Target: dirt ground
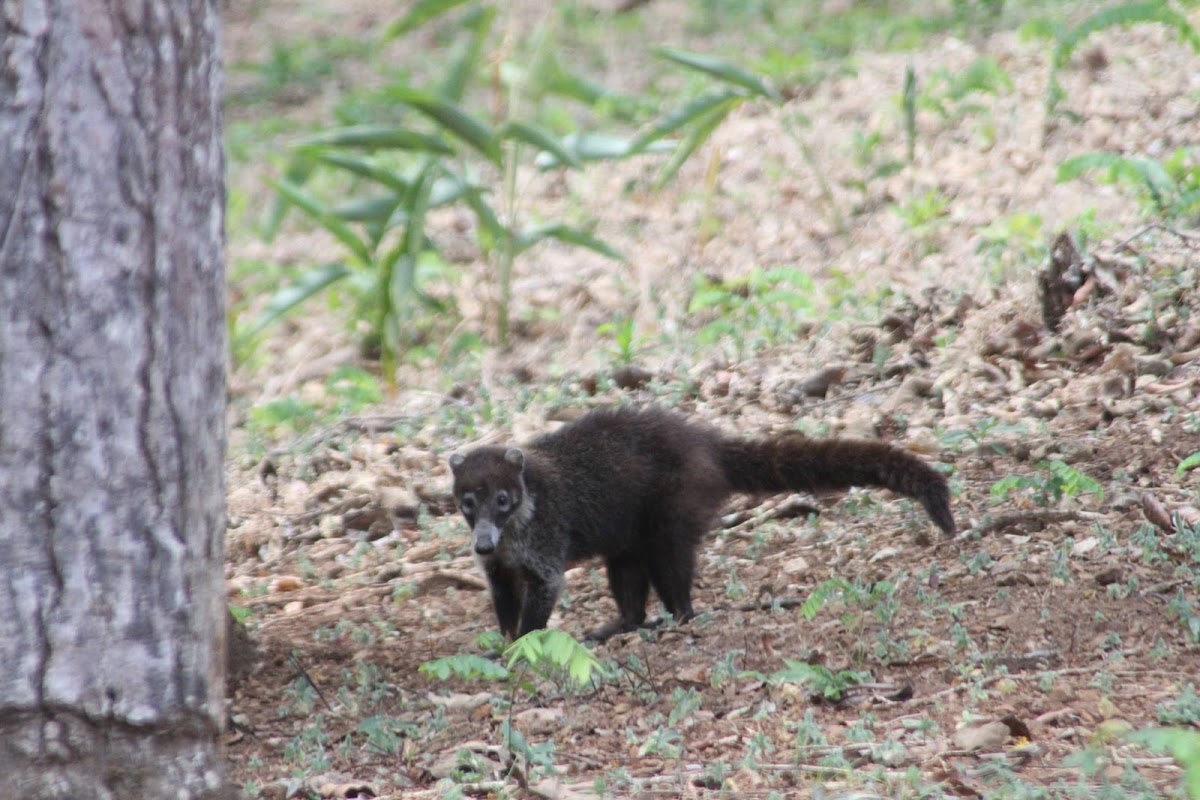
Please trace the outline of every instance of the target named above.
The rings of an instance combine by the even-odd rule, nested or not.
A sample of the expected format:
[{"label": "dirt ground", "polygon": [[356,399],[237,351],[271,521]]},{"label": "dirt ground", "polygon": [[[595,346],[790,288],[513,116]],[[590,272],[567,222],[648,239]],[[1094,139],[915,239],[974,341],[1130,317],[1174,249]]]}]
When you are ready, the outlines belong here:
[{"label": "dirt ground", "polygon": [[[1060,162],[1095,150],[1159,158],[1196,141],[1200,60],[1165,29],[1144,26],[1099,34],[1061,76],[1074,120],[1046,126],[1047,45],[1006,31],[969,40],[935,35],[916,53],[866,53],[779,108],[744,105],[664,191],[626,190],[652,167],[635,161],[573,175],[524,175],[528,203],[547,218],[581,206],[628,262],[546,246],[518,265],[515,343],[443,373],[434,362],[405,366],[385,402],[255,454],[247,409],[287,396],[320,397],[330,374],[346,364],[368,369],[343,318],[319,305],[273,332],[255,365],[235,372],[229,486],[228,573],[232,602],[246,608],[259,658],[235,686],[227,744],[235,779],[265,797],[606,796],[621,797],[1128,797],[1180,796],[1177,766],[1120,738],[1125,731],[1166,723],[1200,725],[1200,610],[1199,471],[1176,469],[1200,448],[1200,233],[1183,221],[1154,227],[1129,189],[1087,181],[1056,182]],[[615,676],[581,692],[546,679],[515,695],[512,724],[535,746],[553,745],[553,771],[506,757],[500,730],[508,689],[490,683],[432,680],[418,669],[433,659],[486,651],[476,639],[495,628],[488,595],[449,495],[448,454],[477,442],[524,440],[588,405],[667,403],[730,434],[761,435],[782,431],[885,438],[948,468],[961,535],[942,542],[916,506],[882,492],[735,500],[703,552],[696,589],[697,620],[680,627],[617,637],[593,650]],[[700,274],[731,280],[782,265],[810,274],[819,289],[797,335],[750,349],[726,342],[701,347],[688,302]],[[924,76],[957,71],[987,55],[1012,76],[1012,89],[976,99],[986,110],[948,117],[923,109],[913,167],[865,182],[849,147],[856,132],[880,131],[892,157],[904,153],[897,99],[907,62]],[[264,41],[371,30],[397,13],[379,1],[326,6],[263,1],[228,12],[226,44],[231,65],[260,59]],[[1075,270],[1050,288],[1065,300],[1061,320],[1046,320],[1034,266],[1020,260],[1014,236],[989,250],[989,227],[1020,214],[1041,219],[1035,245],[1096,225],[1080,256],[1060,247],[1053,261]],[[551,626],[580,637],[616,613],[598,564],[574,568]],[[230,257],[301,265],[337,255],[332,243],[298,225],[270,245],[234,230]],[[797,684],[767,680],[787,659],[868,673],[866,684],[834,703]],[[649,384],[625,391],[612,384],[612,342],[596,329],[615,319],[633,320]],[[467,328],[485,332],[484,265],[464,234],[460,282],[451,287]],[[853,582],[866,596],[835,598],[809,620],[797,606],[831,578]],[[929,225],[911,226],[892,207],[934,191],[949,202]],[[270,195],[261,165],[234,164],[230,182],[255,205]],[[270,113],[300,120],[321,119],[337,83]],[[685,4],[661,0],[641,8],[647,30],[678,31]],[[615,57],[605,79],[637,89],[638,78]],[[830,288],[840,286],[885,298],[860,308]],[[685,39],[682,46],[718,48],[721,35]],[[233,123],[267,112],[258,106],[231,109]],[[620,55],[617,31],[598,45]]]}]

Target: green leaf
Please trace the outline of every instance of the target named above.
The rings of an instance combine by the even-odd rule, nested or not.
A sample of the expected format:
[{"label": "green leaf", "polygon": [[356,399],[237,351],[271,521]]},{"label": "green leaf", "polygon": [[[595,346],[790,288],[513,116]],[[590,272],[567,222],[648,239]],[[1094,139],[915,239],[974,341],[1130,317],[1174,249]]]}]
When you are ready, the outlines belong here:
[{"label": "green leaf", "polygon": [[1056,69],[1064,67],[1076,49],[1092,34],[1110,27],[1119,26],[1123,27],[1144,22],[1156,22],[1173,28],[1193,50],[1200,52],[1200,36],[1191,26],[1186,18],[1161,2],[1125,3],[1100,12],[1087,19],[1060,39],[1054,55],[1053,64]]},{"label": "green leaf", "polygon": [[1166,753],[1183,768],[1186,791],[1193,800],[1200,800],[1200,733],[1182,728],[1151,728],[1130,733],[1127,737],[1130,741],[1142,744],[1157,752]]},{"label": "green leaf", "polygon": [[[298,186],[303,185],[313,173],[317,165],[315,160],[303,154],[298,154],[292,158],[284,172],[284,179],[288,182]],[[292,204],[281,194],[276,200],[269,217],[264,225],[263,236],[268,242],[272,241],[282,223],[284,216]]]},{"label": "green leaf", "polygon": [[471,78],[475,74],[484,52],[484,44],[496,15],[496,8],[490,7],[475,7],[462,22],[462,28],[471,32],[469,39],[457,43],[454,51],[449,60],[445,75],[438,90],[438,95],[448,100],[460,102],[466,93],[466,88]]},{"label": "green leaf", "polygon": [[1195,452],[1183,459],[1177,467],[1176,474],[1181,477],[1186,473],[1200,466],[1200,452]]},{"label": "green leaf", "polygon": [[518,253],[526,250],[544,239],[552,238],[571,245],[584,248],[618,261],[625,261],[622,254],[601,240],[581,229],[559,223],[553,223],[525,230],[517,238]]},{"label": "green leaf", "polygon": [[499,165],[502,157],[499,141],[494,131],[484,122],[469,114],[453,102],[406,87],[394,87],[386,92],[390,98],[414,108],[434,121],[445,130],[467,143],[495,164]]},{"label": "green leaf", "polygon": [[236,338],[243,342],[253,337],[303,302],[328,286],[350,274],[351,270],[344,265],[335,263],[320,266],[303,274],[292,284],[278,291],[268,303],[262,314],[245,328],[239,328],[235,334]]},{"label": "green leaf", "polygon": [[384,41],[390,40],[405,34],[417,28],[467,2],[469,0],[418,0],[404,17],[388,26],[384,33]]},{"label": "green leaf", "polygon": [[323,147],[339,147],[373,149],[395,149],[428,152],[440,155],[453,155],[454,150],[439,138],[400,127],[375,125],[364,125],[331,129],[306,137],[298,142],[297,147],[305,149]]},{"label": "green leaf", "polygon": [[702,96],[666,117],[634,142],[631,149],[635,152],[642,152],[652,143],[663,139],[675,133],[681,129],[702,119],[718,108],[727,105],[731,108],[743,100],[745,95],[726,91]]},{"label": "green leaf", "polygon": [[660,174],[655,184],[657,189],[661,189],[676,175],[678,171],[695,150],[708,139],[715,130],[731,111],[734,105],[726,104],[716,106],[693,127],[687,136],[674,152],[671,159]]},{"label": "green leaf", "polygon": [[287,180],[272,182],[276,190],[292,204],[308,215],[351,251],[361,264],[366,265],[371,264],[372,256],[367,246],[349,227],[345,222],[339,219],[323,204],[300,187]]},{"label": "green leaf", "polygon": [[397,207],[401,202],[403,194],[390,193],[376,196],[359,198],[348,201],[331,209],[331,213],[342,220],[382,226],[391,221]]},{"label": "green leaf", "polygon": [[434,660],[420,665],[418,672],[438,680],[447,680],[453,677],[468,680],[481,680],[496,681],[508,679],[509,672],[505,667],[490,660],[474,654],[461,654]]},{"label": "green leaf", "polygon": [[314,157],[319,162],[359,177],[367,179],[383,185],[400,193],[407,191],[409,183],[405,177],[396,171],[381,166],[371,159],[338,152],[317,152]]},{"label": "green leaf", "polygon": [[571,150],[564,146],[558,139],[548,132],[537,127],[520,121],[513,120],[506,123],[499,132],[500,138],[521,141],[534,147],[541,151],[549,153],[560,163],[577,169],[582,167],[582,163]]},{"label": "green leaf", "polygon": [[782,101],[782,97],[759,76],[747,70],[715,57],[667,48],[661,48],[656,51],[658,55],[693,70],[707,74],[720,80],[744,89],[757,96],[768,98],[778,103]]}]

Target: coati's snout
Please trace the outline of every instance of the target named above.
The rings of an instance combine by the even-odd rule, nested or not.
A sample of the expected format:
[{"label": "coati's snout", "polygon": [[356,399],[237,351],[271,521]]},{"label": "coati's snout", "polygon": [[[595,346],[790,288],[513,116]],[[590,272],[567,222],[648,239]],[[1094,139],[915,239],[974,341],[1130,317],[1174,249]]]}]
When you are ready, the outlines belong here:
[{"label": "coati's snout", "polygon": [[473,528],[474,540],[474,549],[477,554],[488,555],[495,551],[500,541],[501,531],[491,520],[481,520]]},{"label": "coati's snout", "polygon": [[486,555],[494,553],[499,546],[504,528],[522,504],[525,495],[524,474],[524,455],[519,448],[494,448],[486,447],[477,449],[466,455],[456,453],[448,460],[454,476],[453,492],[457,504],[474,535],[474,549],[477,554]]}]

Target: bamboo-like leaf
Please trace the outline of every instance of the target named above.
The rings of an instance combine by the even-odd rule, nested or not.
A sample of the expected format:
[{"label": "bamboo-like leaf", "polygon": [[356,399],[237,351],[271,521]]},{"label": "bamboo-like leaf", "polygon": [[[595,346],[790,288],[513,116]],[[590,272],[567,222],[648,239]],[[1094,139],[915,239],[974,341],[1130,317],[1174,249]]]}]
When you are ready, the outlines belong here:
[{"label": "bamboo-like leaf", "polygon": [[404,17],[388,26],[384,33],[385,42],[405,34],[452,10],[469,0],[418,0]]},{"label": "bamboo-like leaf", "polygon": [[584,248],[618,261],[625,261],[624,256],[617,250],[588,232],[578,228],[559,223],[553,223],[525,230],[517,238],[517,251],[522,252],[549,237],[570,245]]},{"label": "bamboo-like leaf", "polygon": [[460,103],[465,94],[467,85],[477,69],[484,52],[484,43],[490,31],[497,12],[493,6],[474,8],[464,20],[461,27],[471,32],[469,38],[457,43],[454,51],[448,61],[448,66],[437,93],[441,98]]},{"label": "bamboo-like leaf", "polygon": [[395,193],[389,193],[376,196],[355,198],[330,209],[331,214],[344,221],[383,226],[392,219],[396,209],[403,199],[403,195]]},{"label": "bamboo-like leaf", "polygon": [[775,102],[782,102],[782,96],[760,77],[752,72],[723,60],[711,56],[665,48],[661,48],[656,51],[658,55],[686,67],[709,75],[727,83],[740,87],[757,96],[768,98]]},{"label": "bamboo-like leaf", "polygon": [[315,159],[320,162],[383,185],[399,193],[407,191],[409,183],[404,177],[394,170],[383,167],[373,160],[339,152],[320,151],[315,154]]},{"label": "bamboo-like leaf", "polygon": [[[297,186],[303,185],[308,179],[316,168],[316,163],[312,158],[302,154],[297,154],[289,162],[284,173],[284,180]],[[276,199],[270,214],[263,227],[262,236],[269,242],[273,240],[281,225],[283,219],[292,204],[281,193]]]},{"label": "bamboo-like leaf", "polygon": [[499,246],[511,236],[510,231],[503,225],[495,211],[488,202],[479,188],[468,184],[464,181],[463,198],[474,214],[482,232],[486,234],[489,240],[481,242],[484,250],[490,250]]},{"label": "bamboo-like leaf", "polygon": [[364,125],[330,129],[304,138],[297,143],[299,148],[330,147],[348,147],[370,149],[396,149],[426,152],[442,155],[452,155],[455,151],[439,138],[396,126]]},{"label": "bamboo-like leaf", "polygon": [[1200,52],[1200,36],[1185,17],[1161,2],[1131,2],[1101,11],[1085,20],[1061,38],[1055,52],[1053,61],[1055,68],[1063,67],[1078,48],[1091,34],[1115,26],[1127,26],[1143,22],[1156,22],[1173,28],[1193,50]]},{"label": "bamboo-like leaf", "polygon": [[631,149],[635,152],[641,152],[652,143],[663,139],[704,117],[718,107],[727,105],[731,108],[741,102],[745,97],[739,93],[727,92],[705,95],[692,101],[682,108],[669,115],[635,141]]},{"label": "bamboo-like leaf", "polygon": [[[609,160],[620,160],[636,154],[670,152],[675,149],[676,143],[669,141],[660,141],[651,143],[635,153],[634,148],[634,140],[625,139],[597,133],[569,134],[562,139],[563,146],[571,151],[579,162],[591,162]],[[535,160],[535,165],[540,169],[551,169],[563,165],[561,161],[550,152],[541,152]]]},{"label": "bamboo-like leaf", "polygon": [[294,308],[323,289],[350,274],[351,270],[343,264],[334,263],[323,265],[301,275],[296,282],[278,291],[271,299],[261,315],[245,328],[236,331],[237,340],[244,341],[254,336],[282,317]]},{"label": "bamboo-like leaf", "polygon": [[284,180],[273,182],[274,187],[287,200],[309,216],[347,247],[364,266],[370,264],[372,257],[367,245],[345,222],[335,216],[325,205],[293,183]]},{"label": "bamboo-like leaf", "polygon": [[389,97],[412,107],[433,120],[443,129],[470,145],[492,162],[498,165],[502,157],[499,141],[494,131],[484,122],[469,114],[453,102],[406,87],[395,87],[388,91]]},{"label": "bamboo-like leaf", "polygon": [[548,132],[530,124],[513,120],[508,122],[501,128],[500,133],[501,138],[521,141],[534,147],[541,151],[549,153],[560,163],[577,169],[582,167],[582,163],[571,150],[564,146],[561,141]]},{"label": "bamboo-like leaf", "polygon": [[734,106],[727,103],[713,108],[693,126],[684,140],[676,149],[671,159],[663,170],[656,182],[656,186],[659,190],[674,177],[685,162],[700,145],[710,137],[713,132],[731,111]]}]

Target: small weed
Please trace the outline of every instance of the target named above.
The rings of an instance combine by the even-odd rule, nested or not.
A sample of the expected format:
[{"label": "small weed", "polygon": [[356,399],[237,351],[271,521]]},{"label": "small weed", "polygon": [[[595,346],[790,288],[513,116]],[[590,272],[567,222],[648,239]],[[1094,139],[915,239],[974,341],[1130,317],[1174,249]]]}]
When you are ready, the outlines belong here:
[{"label": "small weed", "polygon": [[707,320],[701,328],[699,337],[701,344],[712,344],[727,337],[738,343],[739,352],[753,352],[765,345],[794,339],[798,332],[798,322],[814,316],[816,285],[810,276],[794,268],[777,268],[768,271],[754,270],[747,277],[730,281],[717,281],[707,277],[701,279],[689,303],[688,312]]},{"label": "small weed", "polygon": [[1200,158],[1193,149],[1181,148],[1164,160],[1130,157],[1107,153],[1091,153],[1072,158],[1061,164],[1058,171],[1058,182],[1064,182],[1077,179],[1090,172],[1098,172],[1102,183],[1117,183],[1133,187],[1149,214],[1169,220],[1183,219],[1191,223],[1200,218]]},{"label": "small weed", "polygon": [[984,94],[997,95],[1012,91],[1014,86],[1011,76],[993,59],[985,57],[976,60],[965,70],[958,71],[940,70],[932,75],[928,88],[917,97],[917,108],[932,112],[950,124],[957,125],[968,115],[986,113],[987,107],[971,100],[973,95]]},{"label": "small weed", "polygon": [[784,659],[787,668],[771,674],[767,679],[774,684],[799,684],[810,688],[812,692],[828,700],[840,701],[848,690],[871,679],[868,672],[845,670],[835,672],[821,665],[807,663],[790,659]]},{"label": "small weed", "polygon": [[1168,605],[1168,609],[1177,616],[1181,624],[1191,641],[1195,643],[1200,643],[1200,614],[1197,610],[1195,603],[1181,588],[1177,594]]},{"label": "small weed", "polygon": [[1177,698],[1163,702],[1154,709],[1159,722],[1165,725],[1188,726],[1200,728],[1200,698],[1197,694],[1195,684],[1189,682]]},{"label": "small weed", "polygon": [[993,503],[1010,501],[1014,495],[1028,495],[1037,506],[1046,507],[1060,503],[1064,498],[1072,498],[1085,494],[1091,494],[1102,500],[1105,492],[1098,482],[1062,461],[1053,460],[1040,462],[1037,469],[1045,475],[1029,476],[1009,476],[995,482],[990,490]]},{"label": "small weed", "polygon": [[921,244],[924,255],[937,251],[936,236],[949,214],[949,200],[936,190],[931,190],[922,195],[912,198],[906,202],[892,205],[891,210],[900,218]]},{"label": "small weed", "polygon": [[1058,78],[1073,56],[1092,34],[1114,27],[1124,27],[1144,23],[1157,23],[1172,29],[1195,51],[1200,52],[1200,35],[1192,28],[1184,11],[1177,11],[1165,0],[1154,2],[1142,2],[1131,0],[1097,12],[1071,28],[1043,21],[1026,26],[1025,34],[1050,39],[1054,44],[1046,100],[1046,117],[1047,133],[1061,115],[1077,121],[1078,116],[1059,108],[1067,95]]},{"label": "small weed", "polygon": [[615,364],[621,366],[629,366],[634,363],[642,345],[640,340],[635,333],[635,326],[632,319],[622,319],[615,322],[605,323],[599,326],[596,331],[599,336],[610,336],[613,344],[607,349]]},{"label": "small weed", "polygon": [[701,708],[702,696],[693,688],[685,689],[678,687],[673,690],[671,698],[671,709],[668,719],[668,725],[673,727],[685,720]]},{"label": "small weed", "polygon": [[669,759],[677,759],[682,757],[684,737],[676,730],[660,726],[641,740],[632,729],[626,731],[627,742],[632,746],[637,746],[637,754],[642,757],[653,755]]}]

